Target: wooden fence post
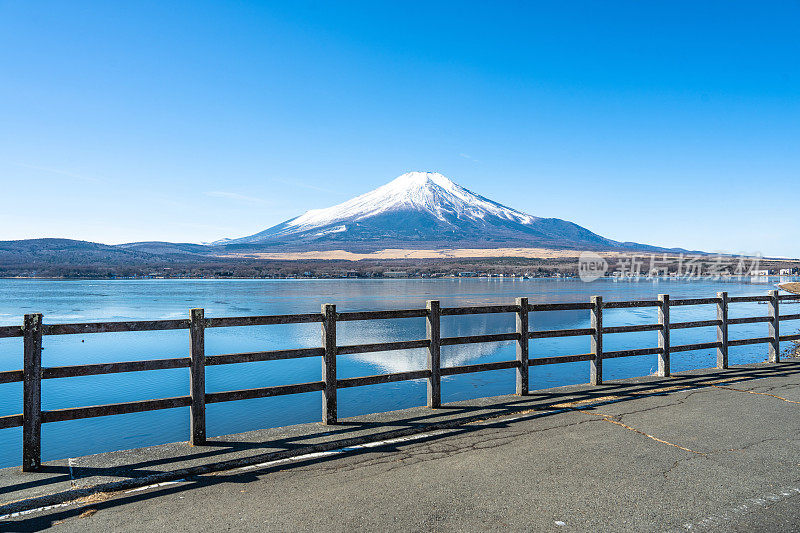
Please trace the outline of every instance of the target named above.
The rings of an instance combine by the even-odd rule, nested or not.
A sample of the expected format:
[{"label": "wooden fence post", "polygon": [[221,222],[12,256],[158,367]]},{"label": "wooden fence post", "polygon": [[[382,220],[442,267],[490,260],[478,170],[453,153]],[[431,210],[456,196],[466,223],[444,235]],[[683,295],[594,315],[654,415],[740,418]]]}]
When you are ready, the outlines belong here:
[{"label": "wooden fence post", "polygon": [[516,331],[519,336],[516,347],[516,358],[519,365],[516,370],[516,395],[527,395],[529,390],[529,311],[528,298],[522,297],[516,299],[516,304],[519,308],[516,314]]},{"label": "wooden fence post", "polygon": [[191,340],[190,365],[190,394],[191,398],[190,417],[190,432],[189,443],[194,446],[206,444],[205,388],[205,360],[204,337],[205,326],[204,309],[197,308],[191,310],[190,334]]},{"label": "wooden fence post", "polygon": [[326,383],[323,391],[322,412],[322,423],[329,425],[337,424],[337,381],[336,366],[337,360],[336,319],[336,306],[331,304],[323,304],[322,309],[323,318],[322,327],[322,340],[324,352],[322,367],[322,380]]},{"label": "wooden fence post", "polygon": [[431,408],[437,408],[441,406],[441,379],[440,342],[441,338],[440,321],[440,302],[435,300],[427,301],[426,335],[429,342],[427,363],[431,374],[427,383],[427,406]]},{"label": "wooden fence post", "polygon": [[662,350],[658,357],[658,377],[670,377],[670,298],[668,294],[659,294],[658,322],[661,327],[658,331],[658,347]]},{"label": "wooden fence post", "polygon": [[717,304],[717,320],[721,323],[717,325],[717,341],[719,345],[717,348],[717,368],[722,369],[728,369],[728,292],[718,292],[717,294],[719,301]]},{"label": "wooden fence post", "polygon": [[603,383],[602,370],[603,346],[602,338],[603,330],[603,322],[602,315],[603,301],[602,296],[593,296],[591,300],[592,304],[591,315],[591,322],[590,327],[595,330],[591,337],[591,353],[595,356],[590,362],[590,385],[600,385]]},{"label": "wooden fence post", "polygon": [[24,339],[23,398],[23,452],[22,471],[27,472],[35,472],[41,467],[41,379],[42,371],[41,364],[42,342],[42,314],[25,314],[23,327]]},{"label": "wooden fence post", "polygon": [[769,315],[771,319],[769,323],[769,335],[772,339],[770,344],[769,353],[769,362],[776,363],[780,362],[780,322],[778,290],[772,290],[768,292],[770,297],[769,306]]}]

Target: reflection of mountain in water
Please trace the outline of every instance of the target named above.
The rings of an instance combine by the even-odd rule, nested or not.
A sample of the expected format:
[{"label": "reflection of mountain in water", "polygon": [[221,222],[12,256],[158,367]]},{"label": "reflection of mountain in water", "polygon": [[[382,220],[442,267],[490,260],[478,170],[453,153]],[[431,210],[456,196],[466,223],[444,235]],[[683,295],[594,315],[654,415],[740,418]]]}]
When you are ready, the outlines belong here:
[{"label": "reflection of mountain in water", "polygon": [[[358,361],[374,365],[387,373],[402,372],[423,369],[427,367],[427,351],[423,349],[416,350],[402,350],[387,352],[360,354],[352,356]],[[475,344],[453,347],[448,350],[442,349],[441,358],[442,366],[446,367],[453,366],[459,366],[470,363],[499,350],[502,343],[487,343],[485,344]]]},{"label": "reflection of mountain in water", "polygon": [[[361,322],[358,326],[342,325],[339,343],[344,344],[360,344],[390,342],[425,338],[424,319],[404,319],[402,320],[378,320]],[[512,313],[466,316],[454,316],[442,317],[442,337],[451,337],[510,332],[515,331],[515,318]],[[355,360],[373,365],[387,373],[402,372],[427,368],[427,350],[421,349],[348,355]],[[472,364],[511,346],[513,342],[456,345],[443,347],[441,353],[442,367]],[[587,312],[546,312],[540,320],[538,314],[535,329],[555,329],[577,327],[587,320]]]}]

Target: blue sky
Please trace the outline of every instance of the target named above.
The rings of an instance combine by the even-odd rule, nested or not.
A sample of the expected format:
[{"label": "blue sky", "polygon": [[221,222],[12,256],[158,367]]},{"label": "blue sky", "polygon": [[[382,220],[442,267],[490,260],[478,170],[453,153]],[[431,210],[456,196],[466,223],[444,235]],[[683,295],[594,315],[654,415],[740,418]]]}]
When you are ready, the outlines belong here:
[{"label": "blue sky", "polygon": [[251,234],[312,208],[326,207],[372,189],[409,170],[437,170],[475,192],[531,214],[569,219],[609,238],[705,250],[799,256],[797,186],[800,169],[800,2],[298,2],[0,2],[0,178],[1,184],[0,239],[58,236],[112,243],[146,240],[198,242]]}]

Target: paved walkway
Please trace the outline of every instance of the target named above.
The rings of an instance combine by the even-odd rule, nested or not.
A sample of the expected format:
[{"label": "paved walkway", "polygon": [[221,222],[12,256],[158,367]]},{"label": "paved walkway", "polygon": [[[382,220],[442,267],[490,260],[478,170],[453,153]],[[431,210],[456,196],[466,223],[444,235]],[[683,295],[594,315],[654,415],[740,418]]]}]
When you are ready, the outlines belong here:
[{"label": "paved walkway", "polygon": [[[208,449],[177,444],[85,457],[68,462],[49,463],[42,474],[20,474],[17,469],[0,470],[1,515],[27,508],[32,510],[0,519],[0,531],[29,531],[53,527],[58,531],[217,531],[221,530],[308,531],[396,530],[411,531],[495,530],[542,531],[786,530],[800,528],[800,362],[773,365],[755,365],[723,371],[689,372],[669,379],[645,378],[616,382],[600,387],[576,386],[535,392],[524,398],[510,396],[448,405],[437,411],[419,408],[354,419],[332,428],[311,424],[220,438]],[[58,505],[50,509],[34,509],[48,503]]]}]

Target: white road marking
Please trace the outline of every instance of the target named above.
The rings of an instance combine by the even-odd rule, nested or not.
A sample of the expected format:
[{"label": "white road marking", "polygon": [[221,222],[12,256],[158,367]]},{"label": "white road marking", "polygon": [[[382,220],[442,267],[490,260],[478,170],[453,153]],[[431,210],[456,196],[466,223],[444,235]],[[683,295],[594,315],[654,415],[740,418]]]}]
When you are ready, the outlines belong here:
[{"label": "white road marking", "polygon": [[683,524],[682,529],[689,531],[697,531],[712,527],[719,527],[720,525],[759,507],[766,507],[771,503],[775,503],[796,496],[800,493],[800,488],[792,487],[776,493],[764,495],[760,497],[752,498],[741,504],[728,510],[718,514],[708,516],[695,523],[687,523]]},{"label": "white road marking", "polygon": [[0,515],[0,520],[6,520],[11,518],[15,518],[20,516],[24,516],[36,512],[42,512],[51,510],[57,508],[67,507],[68,506],[73,505],[74,502],[65,502],[67,503],[56,504],[48,506],[32,509],[17,512],[4,515]]},{"label": "white road marking", "polygon": [[124,491],[124,494],[128,494],[160,487],[181,483],[187,481],[184,479],[174,481],[168,481],[150,485],[135,488],[130,490]]},{"label": "white road marking", "polygon": [[[0,515],[0,521],[40,512],[45,512],[53,509],[66,507],[74,505],[90,505],[87,503],[83,503],[76,500],[68,502],[40,507],[26,510],[8,514]],[[181,483],[187,481],[184,479],[174,481],[169,481],[140,487],[126,491],[122,494],[127,494],[150,489],[159,488],[165,486]]]},{"label": "white road marking", "polygon": [[231,470],[231,472],[241,472],[261,469],[277,465],[298,462],[306,460],[339,455],[364,449],[423,439],[424,438],[442,434],[449,430],[442,430],[440,431],[427,433],[378,441],[327,451],[310,453],[298,456],[261,463],[238,468]]}]

